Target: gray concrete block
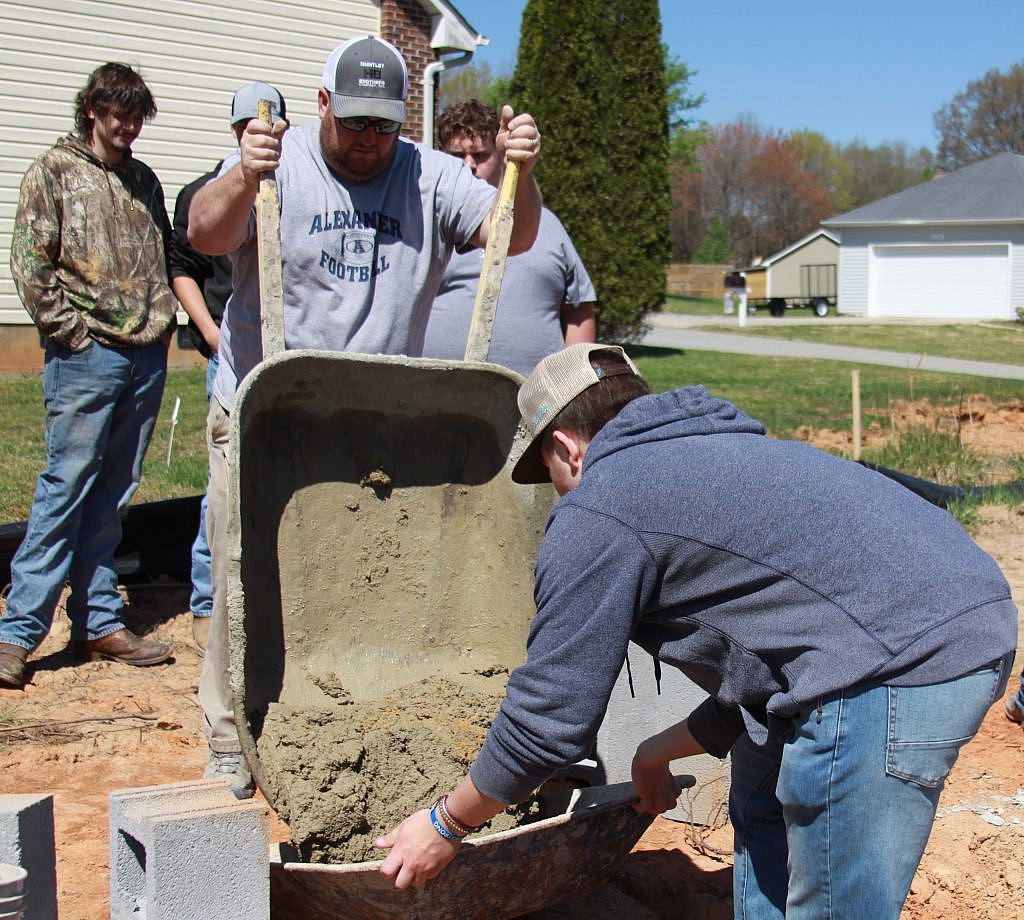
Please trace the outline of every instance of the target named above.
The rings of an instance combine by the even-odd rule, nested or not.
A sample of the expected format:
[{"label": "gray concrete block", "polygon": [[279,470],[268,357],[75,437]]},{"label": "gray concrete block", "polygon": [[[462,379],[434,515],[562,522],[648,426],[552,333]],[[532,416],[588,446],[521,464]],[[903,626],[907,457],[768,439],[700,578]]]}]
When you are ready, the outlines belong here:
[{"label": "gray concrete block", "polygon": [[214,779],[111,792],[109,799],[110,883],[111,920],[269,920],[269,863],[267,839],[268,809],[261,802],[236,800],[225,782]]},{"label": "gray concrete block", "polygon": [[53,799],[52,794],[0,794],[0,863],[18,865],[27,871],[23,909],[23,920],[57,920],[56,862]]},{"label": "gray concrete block", "polygon": [[[635,696],[631,695],[625,664],[618,677],[597,740],[597,760],[608,784],[631,779],[631,763],[637,745],[646,738],[682,720],[707,697],[707,693],[673,667],[662,666],[659,695],[652,658],[632,644],[629,651]],[[698,780],[692,789],[684,790],[678,805],[665,816],[675,820],[711,826],[721,825],[726,821],[729,786],[729,763],[706,754],[673,761],[671,768],[674,774],[690,773]]]}]

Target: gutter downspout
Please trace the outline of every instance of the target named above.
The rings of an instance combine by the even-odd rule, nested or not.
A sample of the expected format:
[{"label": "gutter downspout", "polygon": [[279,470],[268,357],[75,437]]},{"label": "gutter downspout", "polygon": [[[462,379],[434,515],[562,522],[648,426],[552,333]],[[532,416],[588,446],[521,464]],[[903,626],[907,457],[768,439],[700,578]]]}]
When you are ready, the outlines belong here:
[{"label": "gutter downspout", "polygon": [[469,63],[473,56],[473,51],[466,51],[456,57],[442,58],[426,65],[423,72],[423,97],[424,101],[423,114],[423,143],[429,147],[434,147],[434,110],[435,104],[434,79],[435,75],[446,70],[462,66]]}]

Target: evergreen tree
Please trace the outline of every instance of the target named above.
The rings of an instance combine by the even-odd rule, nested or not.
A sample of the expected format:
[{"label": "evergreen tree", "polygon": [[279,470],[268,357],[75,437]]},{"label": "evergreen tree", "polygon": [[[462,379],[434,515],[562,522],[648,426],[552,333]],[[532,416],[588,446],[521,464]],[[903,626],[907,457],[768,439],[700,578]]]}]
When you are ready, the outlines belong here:
[{"label": "evergreen tree", "polygon": [[733,262],[735,257],[726,226],[720,219],[716,219],[712,224],[693,257],[694,264],[727,264]]},{"label": "evergreen tree", "polygon": [[627,341],[640,335],[643,313],[659,308],[664,298],[666,264],[669,256],[668,115],[665,59],[657,0],[528,0],[523,14],[518,61],[510,92],[517,111],[529,111],[535,118],[545,140],[537,173],[547,204],[563,221],[592,277],[597,291],[598,332],[602,341]]}]

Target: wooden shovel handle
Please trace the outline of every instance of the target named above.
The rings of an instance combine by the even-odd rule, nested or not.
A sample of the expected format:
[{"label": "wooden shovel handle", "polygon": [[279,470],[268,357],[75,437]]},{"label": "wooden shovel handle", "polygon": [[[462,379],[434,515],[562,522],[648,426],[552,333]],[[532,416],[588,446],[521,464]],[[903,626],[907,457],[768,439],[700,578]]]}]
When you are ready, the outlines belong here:
[{"label": "wooden shovel handle", "polygon": [[[277,185],[273,172],[263,172],[260,178],[256,203],[257,232],[262,343],[264,360],[284,350],[283,291],[280,232],[280,203]],[[267,124],[272,124],[271,105],[270,100],[258,100],[258,117]]]},{"label": "wooden shovel handle", "polygon": [[518,163],[510,162],[506,166],[495,209],[492,215],[486,248],[472,316],[465,355],[465,361],[486,361],[488,354],[514,219],[514,202],[519,172]]}]

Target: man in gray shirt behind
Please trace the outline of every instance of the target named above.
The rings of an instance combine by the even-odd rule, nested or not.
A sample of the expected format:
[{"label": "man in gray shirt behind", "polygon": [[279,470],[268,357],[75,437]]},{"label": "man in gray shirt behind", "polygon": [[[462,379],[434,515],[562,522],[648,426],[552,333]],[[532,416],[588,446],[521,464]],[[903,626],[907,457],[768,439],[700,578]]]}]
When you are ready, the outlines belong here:
[{"label": "man in gray shirt behind", "polygon": [[[542,358],[570,344],[595,341],[596,329],[594,310],[595,292],[591,280],[563,225],[548,208],[542,210],[536,241],[530,249],[507,260],[488,360],[527,375]],[[456,359],[463,358],[483,259],[482,249],[454,253],[449,263],[429,316],[423,354],[429,357]],[[473,98],[446,109],[438,120],[438,140],[443,151],[463,160],[474,175],[497,187],[502,174],[502,163],[494,145],[500,119],[493,108]]]}]

